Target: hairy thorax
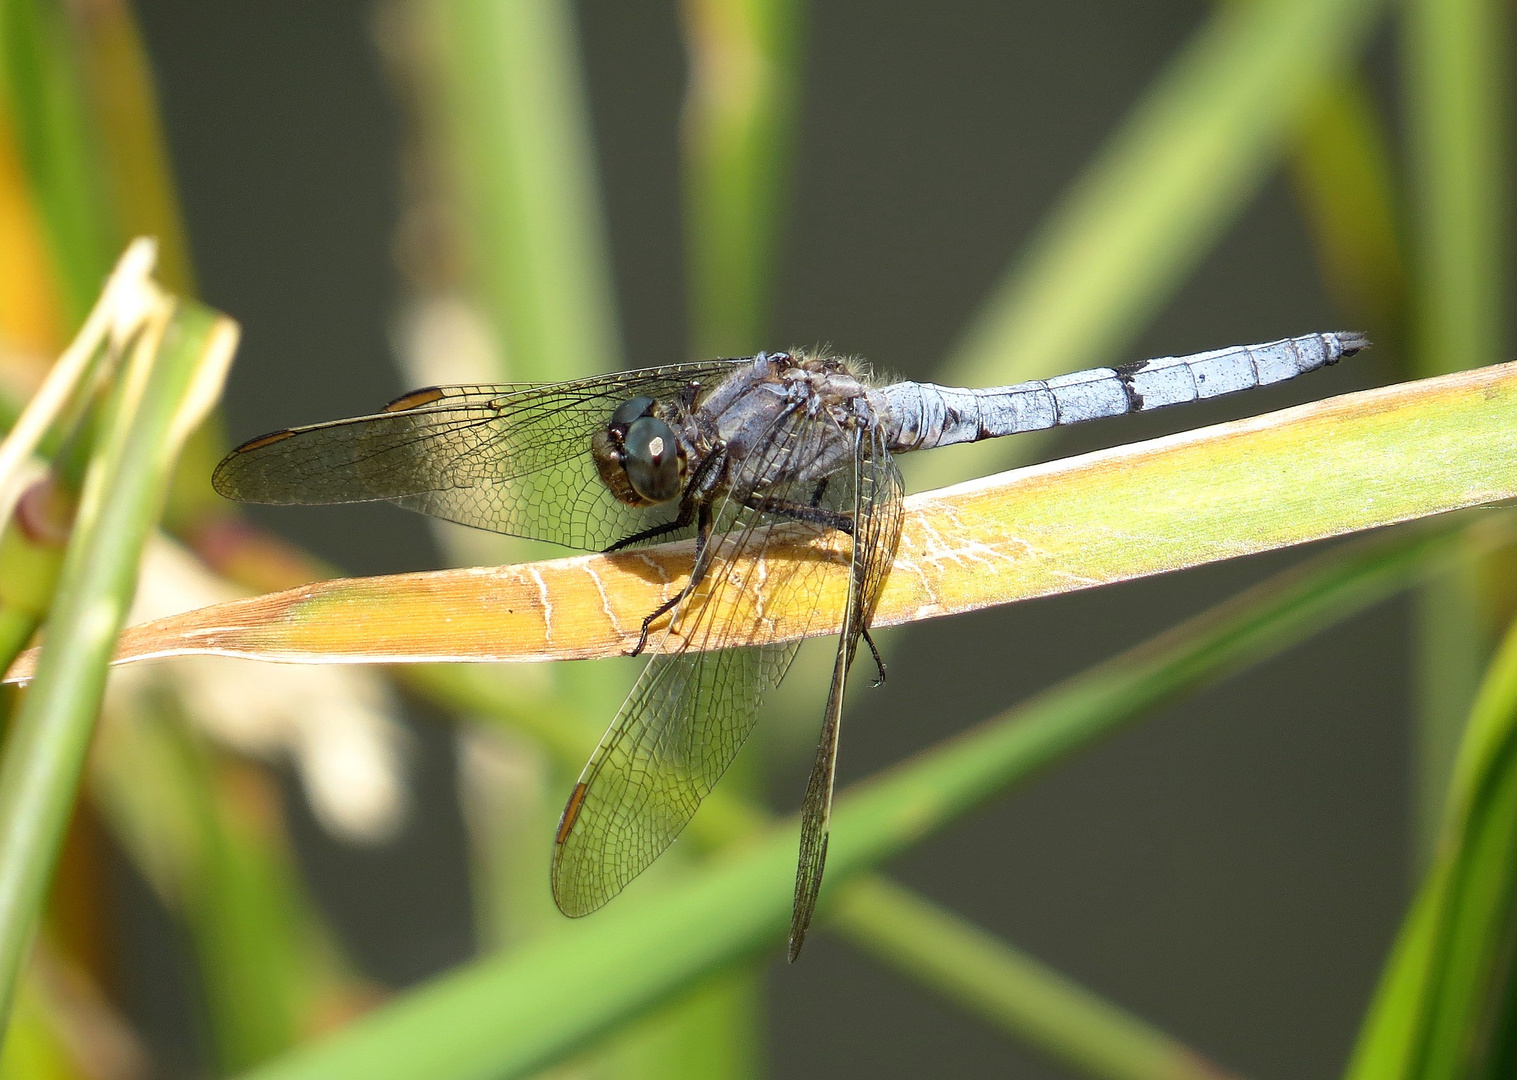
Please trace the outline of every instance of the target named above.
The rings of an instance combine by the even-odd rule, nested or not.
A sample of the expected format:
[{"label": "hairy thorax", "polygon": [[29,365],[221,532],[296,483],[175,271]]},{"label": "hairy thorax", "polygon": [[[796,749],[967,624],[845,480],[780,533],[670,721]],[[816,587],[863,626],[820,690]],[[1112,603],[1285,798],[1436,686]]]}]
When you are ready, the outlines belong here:
[{"label": "hairy thorax", "polygon": [[[852,433],[862,424],[876,423],[883,405],[844,359],[797,352],[770,354],[734,374],[695,407],[694,428],[706,438],[724,445],[733,461],[748,461],[748,475],[762,487],[793,481],[815,481],[834,472],[851,459]],[[798,422],[825,416],[832,422]],[[806,445],[794,445],[795,440],[804,440]]]}]

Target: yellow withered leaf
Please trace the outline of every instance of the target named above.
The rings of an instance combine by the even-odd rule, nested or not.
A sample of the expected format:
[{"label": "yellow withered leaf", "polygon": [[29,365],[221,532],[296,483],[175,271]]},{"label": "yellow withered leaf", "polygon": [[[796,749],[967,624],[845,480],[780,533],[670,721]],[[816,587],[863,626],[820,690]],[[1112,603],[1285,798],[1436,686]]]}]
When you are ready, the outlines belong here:
[{"label": "yellow withered leaf", "polygon": [[[1517,497],[1517,362],[1332,398],[1283,411],[1004,473],[908,498],[904,532],[874,625],[892,625],[1109,583]],[[609,555],[589,555],[526,564],[331,581],[213,606],[130,628],[121,635],[117,662],[190,653],[210,653],[295,662],[521,661],[601,657],[627,652],[637,640],[641,619],[677,590],[691,568],[693,546],[686,542]],[[786,595],[780,608],[759,590],[725,590],[733,610],[716,614],[739,628],[739,643],[790,637],[803,608],[842,612],[842,563],[817,595]],[[840,559],[847,542],[821,544],[796,531],[766,557]],[[7,682],[28,678],[33,658],[27,653],[7,675]],[[836,632],[836,623],[809,621],[812,633]]]}]

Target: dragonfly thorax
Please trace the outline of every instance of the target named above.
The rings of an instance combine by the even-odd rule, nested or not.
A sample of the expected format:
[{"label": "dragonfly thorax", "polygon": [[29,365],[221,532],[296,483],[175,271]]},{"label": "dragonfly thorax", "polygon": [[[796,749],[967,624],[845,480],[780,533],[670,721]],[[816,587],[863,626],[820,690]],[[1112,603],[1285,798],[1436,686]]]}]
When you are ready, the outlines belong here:
[{"label": "dragonfly thorax", "polygon": [[632,506],[650,506],[670,501],[679,496],[684,487],[688,465],[686,449],[669,424],[656,413],[656,403],[652,397],[637,397],[624,402],[614,411],[607,426],[592,437],[592,455],[602,480],[617,499]]}]

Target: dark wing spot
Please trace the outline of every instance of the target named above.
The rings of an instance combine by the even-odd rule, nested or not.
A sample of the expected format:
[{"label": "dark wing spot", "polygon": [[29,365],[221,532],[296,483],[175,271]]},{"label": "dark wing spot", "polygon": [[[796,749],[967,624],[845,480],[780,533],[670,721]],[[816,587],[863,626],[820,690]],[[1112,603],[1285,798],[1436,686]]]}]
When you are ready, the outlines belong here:
[{"label": "dark wing spot", "polygon": [[555,839],[555,844],[562,845],[567,838],[578,818],[587,790],[587,784],[583,782],[578,782],[575,787],[565,807]]},{"label": "dark wing spot", "polygon": [[384,407],[383,412],[396,412],[405,411],[433,403],[441,399],[445,396],[442,389],[435,387],[429,387],[412,391],[393,400]]},{"label": "dark wing spot", "polygon": [[1138,372],[1143,370],[1150,364],[1151,360],[1145,359],[1118,366],[1114,369],[1120,377],[1129,377]]},{"label": "dark wing spot", "polygon": [[271,444],[276,443],[293,436],[297,433],[289,428],[256,437],[247,441],[235,448],[234,454],[250,452]]}]

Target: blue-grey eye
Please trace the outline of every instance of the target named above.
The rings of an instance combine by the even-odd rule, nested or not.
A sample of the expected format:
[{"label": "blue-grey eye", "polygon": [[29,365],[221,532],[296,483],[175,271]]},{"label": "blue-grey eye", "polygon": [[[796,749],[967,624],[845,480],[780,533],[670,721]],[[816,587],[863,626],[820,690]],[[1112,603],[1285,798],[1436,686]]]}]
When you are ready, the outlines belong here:
[{"label": "blue-grey eye", "polygon": [[[641,416],[630,423],[623,443],[624,455],[621,464],[634,491],[650,503],[667,502],[680,494],[684,479],[684,458],[673,430],[663,420],[650,416]],[[628,401],[622,408],[633,403]]]},{"label": "blue-grey eye", "polygon": [[639,396],[628,400],[619,405],[612,415],[611,426],[618,426],[625,427],[632,424],[637,419],[648,416],[654,404],[654,398],[647,396]]}]

